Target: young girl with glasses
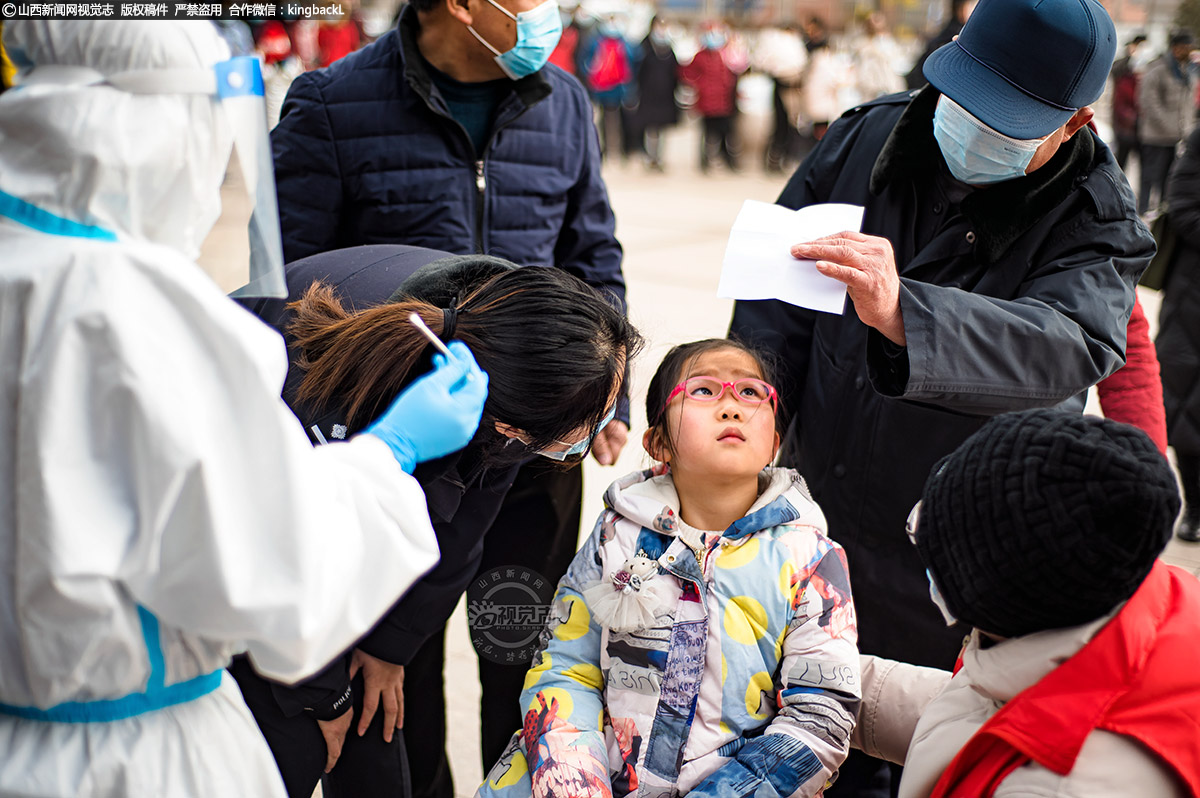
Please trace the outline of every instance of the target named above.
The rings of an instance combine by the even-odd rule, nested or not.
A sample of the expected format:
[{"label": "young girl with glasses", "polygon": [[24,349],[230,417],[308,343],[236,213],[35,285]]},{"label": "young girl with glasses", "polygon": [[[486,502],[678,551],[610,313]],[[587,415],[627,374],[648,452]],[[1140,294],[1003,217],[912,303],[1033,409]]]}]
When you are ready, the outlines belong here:
[{"label": "young girl with glasses", "polygon": [[860,698],[855,616],[843,551],[825,536],[825,519],[797,472],[770,466],[780,443],[777,395],[763,360],[736,341],[708,340],[677,346],[667,355],[648,387],[645,449],[660,464],[617,481],[605,493],[606,509],[561,582],[522,696],[525,721],[479,791],[478,796],[778,796],[815,796],[823,791],[846,756]]}]

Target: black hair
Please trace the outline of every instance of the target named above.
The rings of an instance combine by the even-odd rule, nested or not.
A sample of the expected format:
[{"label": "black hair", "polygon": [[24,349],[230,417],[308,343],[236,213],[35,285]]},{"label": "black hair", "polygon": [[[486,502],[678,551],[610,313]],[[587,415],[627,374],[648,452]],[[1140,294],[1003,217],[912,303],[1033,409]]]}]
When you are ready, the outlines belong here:
[{"label": "black hair", "polygon": [[[489,393],[476,442],[484,444],[484,460],[493,463],[527,457],[528,452],[492,430],[496,420],[522,431],[528,448],[545,449],[583,427],[594,430],[612,405],[613,385],[623,386],[629,362],[642,347],[642,337],[610,299],[560,268],[527,267],[496,274],[468,293],[459,303],[453,338],[466,342],[489,377]],[[300,354],[295,364],[306,371],[298,395],[306,404],[327,410],[345,408],[348,428],[355,432],[377,417],[423,368],[433,347],[407,320],[415,311],[434,332],[444,335],[445,315],[441,307],[410,297],[354,312],[345,310],[331,286],[318,282],[290,307],[296,314],[287,328]]]},{"label": "black hair", "polygon": [[412,6],[417,12],[428,12],[433,10],[440,0],[407,0],[408,4]]},{"label": "black hair", "polygon": [[[732,349],[746,354],[755,362],[763,381],[775,386],[775,371],[767,357],[737,339],[705,339],[675,346],[666,354],[655,373],[647,389],[646,406],[647,423],[650,429],[659,436],[664,446],[670,449],[672,445],[670,431],[665,423],[667,399],[674,387],[679,384],[691,363],[706,353],[727,349]],[[782,405],[775,412],[776,431],[782,432],[783,426]]]}]

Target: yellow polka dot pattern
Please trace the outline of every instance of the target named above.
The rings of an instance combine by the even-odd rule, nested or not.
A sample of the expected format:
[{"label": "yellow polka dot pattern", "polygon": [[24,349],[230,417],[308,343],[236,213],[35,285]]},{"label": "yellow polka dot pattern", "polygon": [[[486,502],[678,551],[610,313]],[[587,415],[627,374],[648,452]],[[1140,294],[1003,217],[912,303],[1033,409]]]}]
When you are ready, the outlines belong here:
[{"label": "yellow polka dot pattern", "polygon": [[528,689],[537,683],[543,674],[550,670],[552,666],[552,658],[548,651],[543,651],[540,663],[529,669],[526,674],[524,682],[524,689]]},{"label": "yellow polka dot pattern", "polygon": [[724,631],[729,638],[741,644],[752,645],[767,632],[767,612],[761,603],[752,597],[743,595],[732,597],[727,603],[724,615]]},{"label": "yellow polka dot pattern", "polygon": [[597,666],[587,663],[582,663],[571,666],[563,674],[588,689],[599,690],[603,689],[604,681],[601,669]]},{"label": "yellow polka dot pattern", "polygon": [[542,695],[548,708],[555,698],[558,703],[556,717],[562,719],[569,719],[574,707],[571,695],[566,689],[558,687],[547,687],[540,691],[531,698],[530,703],[526,706],[526,710],[532,710],[536,712],[542,712],[542,706],[537,696]]},{"label": "yellow polka dot pattern", "polygon": [[502,774],[498,780],[489,780],[489,785],[496,789],[503,789],[517,784],[522,778],[528,774],[528,763],[523,753],[518,749],[513,756],[509,768]]},{"label": "yellow polka dot pattern", "polygon": [[716,567],[724,569],[733,569],[742,567],[752,562],[758,554],[760,546],[759,538],[752,537],[746,542],[736,546],[724,547],[715,562]]},{"label": "yellow polka dot pattern", "polygon": [[745,698],[746,710],[751,717],[757,720],[767,719],[769,715],[769,709],[765,712],[759,712],[763,703],[762,692],[772,692],[773,685],[770,675],[765,672],[758,672],[752,676],[746,690]]},{"label": "yellow polka dot pattern", "polygon": [[791,559],[785,561],[780,571],[779,582],[779,588],[782,595],[790,607],[793,603],[794,591],[792,580],[796,577],[797,571]]},{"label": "yellow polka dot pattern", "polygon": [[562,597],[569,613],[567,620],[554,629],[554,635],[559,639],[566,642],[575,640],[583,636],[588,632],[590,624],[590,613],[584,600],[581,596],[573,595],[567,595]]}]

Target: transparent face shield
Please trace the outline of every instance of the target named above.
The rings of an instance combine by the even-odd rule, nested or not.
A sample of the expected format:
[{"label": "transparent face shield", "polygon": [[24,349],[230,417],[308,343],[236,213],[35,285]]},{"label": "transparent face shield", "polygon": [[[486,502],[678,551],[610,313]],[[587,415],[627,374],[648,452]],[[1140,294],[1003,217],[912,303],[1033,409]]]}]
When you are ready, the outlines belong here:
[{"label": "transparent face shield", "polygon": [[[288,295],[283,269],[282,244],[271,153],[269,143],[263,79],[259,62],[255,57],[237,57],[215,65],[217,93],[234,133],[234,151],[245,195],[251,204],[248,234],[249,252],[242,285],[228,292],[234,297],[284,297]],[[243,275],[233,275],[233,282],[238,282]]]},{"label": "transparent face shield", "polygon": [[264,96],[264,86],[259,60],[245,55],[220,62],[209,69],[165,69],[128,71],[106,76],[90,68],[49,65],[35,67],[22,79],[21,84],[107,85],[127,93],[152,95],[191,94],[208,95],[218,103],[233,138],[233,151],[222,187],[222,214],[202,248],[200,266],[232,297],[287,297],[281,237]]}]

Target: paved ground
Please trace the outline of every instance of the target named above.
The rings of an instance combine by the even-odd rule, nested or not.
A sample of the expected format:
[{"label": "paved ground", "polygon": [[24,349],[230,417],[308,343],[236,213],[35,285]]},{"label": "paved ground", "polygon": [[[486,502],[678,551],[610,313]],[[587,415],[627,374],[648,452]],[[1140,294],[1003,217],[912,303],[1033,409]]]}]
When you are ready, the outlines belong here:
[{"label": "paved ground", "polygon": [[[685,127],[667,140],[668,173],[664,175],[647,173],[639,164],[614,162],[606,165],[606,177],[618,222],[617,233],[626,250],[625,265],[631,316],[649,342],[646,350],[635,365],[633,377],[634,416],[631,440],[616,466],[604,468],[591,461],[585,465],[583,527],[588,530],[602,508],[601,496],[606,486],[616,477],[649,464],[639,442],[645,427],[645,410],[637,405],[655,368],[670,345],[709,336],[724,336],[732,309],[732,301],[715,298],[727,233],[744,199],[774,201],[785,181],[783,176],[766,176],[751,158],[744,158],[744,172],[735,176],[720,170],[705,178],[696,172],[695,132]],[[447,685],[453,685],[450,698],[450,754],[458,796],[469,796],[483,777],[478,750],[478,712],[479,690],[474,656],[470,649],[463,608],[460,603],[448,639]],[[1166,559],[1200,573],[1200,544],[1171,543]],[[1153,321],[1158,312],[1157,292],[1146,292],[1142,298]]]}]

